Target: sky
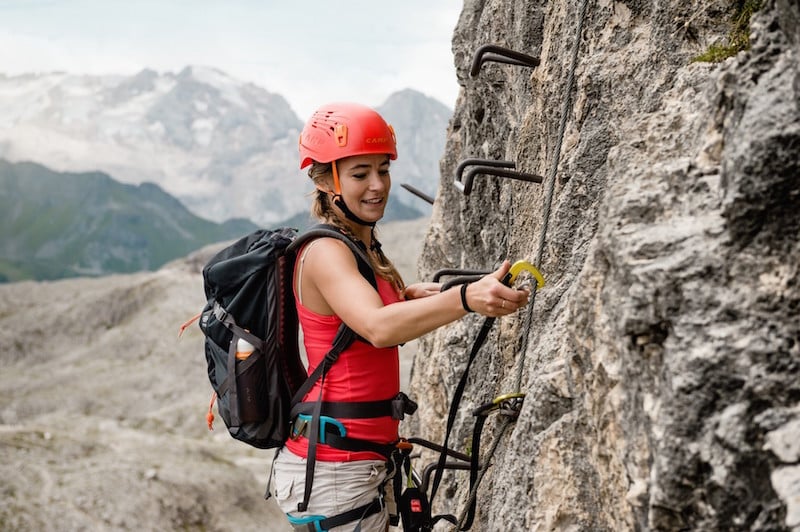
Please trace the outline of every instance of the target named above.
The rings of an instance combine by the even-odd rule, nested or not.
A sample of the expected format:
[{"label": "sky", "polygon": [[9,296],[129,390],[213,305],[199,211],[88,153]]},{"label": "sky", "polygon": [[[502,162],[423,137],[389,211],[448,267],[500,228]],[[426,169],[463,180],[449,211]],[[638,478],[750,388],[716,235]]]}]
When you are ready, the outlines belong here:
[{"label": "sky", "polygon": [[319,106],[329,101],[348,100],[379,107],[391,93],[410,87],[453,108],[459,89],[456,79],[450,40],[463,4],[457,0],[327,0],[0,0],[0,73],[7,75],[56,71],[83,74],[133,74],[147,67],[160,72],[178,72],[187,65],[212,66],[242,81],[252,82],[287,99],[302,121]]}]

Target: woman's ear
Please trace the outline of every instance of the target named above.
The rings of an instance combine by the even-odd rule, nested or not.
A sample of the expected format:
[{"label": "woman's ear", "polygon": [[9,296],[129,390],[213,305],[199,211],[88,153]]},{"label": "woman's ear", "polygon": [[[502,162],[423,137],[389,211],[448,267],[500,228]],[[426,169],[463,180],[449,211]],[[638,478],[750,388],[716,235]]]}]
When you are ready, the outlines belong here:
[{"label": "woman's ear", "polygon": [[314,180],[315,187],[320,191],[329,194],[334,194],[334,187],[332,175],[328,173],[319,178]]}]

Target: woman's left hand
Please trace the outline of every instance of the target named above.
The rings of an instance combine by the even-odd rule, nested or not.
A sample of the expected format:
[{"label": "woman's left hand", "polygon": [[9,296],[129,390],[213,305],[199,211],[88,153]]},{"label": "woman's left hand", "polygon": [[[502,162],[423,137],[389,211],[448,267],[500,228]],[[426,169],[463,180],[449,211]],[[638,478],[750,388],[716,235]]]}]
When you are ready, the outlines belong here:
[{"label": "woman's left hand", "polygon": [[441,287],[441,283],[426,282],[422,282],[409,285],[403,290],[402,297],[407,300],[423,298],[440,293]]}]

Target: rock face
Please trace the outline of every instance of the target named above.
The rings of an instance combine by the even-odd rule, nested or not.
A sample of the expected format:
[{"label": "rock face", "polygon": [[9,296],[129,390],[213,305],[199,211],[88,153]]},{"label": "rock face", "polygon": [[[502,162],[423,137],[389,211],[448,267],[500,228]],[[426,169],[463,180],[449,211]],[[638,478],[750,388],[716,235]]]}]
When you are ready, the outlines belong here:
[{"label": "rock face", "polygon": [[[450,443],[462,451],[471,433],[473,408],[504,392],[525,391],[526,399],[517,422],[503,435],[478,493],[477,530],[800,530],[800,221],[800,5],[788,0],[767,0],[751,21],[751,49],[716,65],[691,61],[711,44],[726,41],[731,5],[722,1],[588,1],[572,92],[566,87],[582,2],[467,0],[452,42],[462,90],[449,131],[441,183],[419,269],[424,279],[440,268],[492,268],[503,258],[536,260],[548,186],[479,175],[468,197],[450,184],[458,162],[471,157],[515,161],[517,169],[546,177],[556,161],[553,202],[539,266],[548,284],[536,294],[531,313],[499,320],[474,365]],[[407,431],[441,442],[449,401],[482,318],[472,315],[423,339],[413,370],[411,391],[422,407]],[[468,75],[473,54],[483,44],[497,44],[541,58],[536,69],[487,62],[475,77]],[[433,510],[459,514],[467,497],[466,475],[447,473]],[[563,104],[570,97],[560,160],[554,161]],[[499,417],[487,420],[483,450],[496,435]]]}]

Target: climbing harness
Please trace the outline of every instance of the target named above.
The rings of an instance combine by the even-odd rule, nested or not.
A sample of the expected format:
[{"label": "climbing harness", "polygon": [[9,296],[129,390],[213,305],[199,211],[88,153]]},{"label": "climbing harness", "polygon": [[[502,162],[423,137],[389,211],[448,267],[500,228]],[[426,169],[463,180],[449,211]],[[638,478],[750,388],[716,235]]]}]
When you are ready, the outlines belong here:
[{"label": "climbing harness", "polygon": [[[382,455],[388,460],[394,451],[395,444],[384,444],[348,436],[345,427],[337,418],[348,419],[360,419],[390,416],[394,419],[403,420],[406,414],[412,415],[417,410],[417,404],[401,392],[393,399],[381,401],[353,402],[331,402],[321,401],[322,391],[315,402],[300,402],[295,404],[291,411],[292,425],[291,438],[296,439],[302,436],[307,437],[309,441],[304,496],[303,501],[298,504],[298,512],[306,512],[313,484],[317,444],[322,443],[337,449],[354,452],[369,451]],[[325,370],[323,370],[320,387],[324,386]],[[326,358],[319,366],[331,365]]]}]

